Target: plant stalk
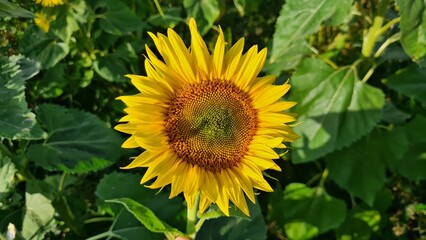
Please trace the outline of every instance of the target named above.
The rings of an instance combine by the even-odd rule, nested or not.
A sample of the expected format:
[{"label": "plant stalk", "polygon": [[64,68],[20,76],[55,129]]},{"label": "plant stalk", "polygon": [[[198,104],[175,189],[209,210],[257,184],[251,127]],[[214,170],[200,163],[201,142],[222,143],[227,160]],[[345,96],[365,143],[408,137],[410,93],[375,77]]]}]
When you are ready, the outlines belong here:
[{"label": "plant stalk", "polygon": [[386,11],[388,5],[390,0],[381,0],[379,3],[377,12],[375,16],[374,15],[373,23],[364,39],[362,49],[362,55],[367,58],[371,56],[372,52],[373,49],[378,37],[385,31],[381,29]]}]

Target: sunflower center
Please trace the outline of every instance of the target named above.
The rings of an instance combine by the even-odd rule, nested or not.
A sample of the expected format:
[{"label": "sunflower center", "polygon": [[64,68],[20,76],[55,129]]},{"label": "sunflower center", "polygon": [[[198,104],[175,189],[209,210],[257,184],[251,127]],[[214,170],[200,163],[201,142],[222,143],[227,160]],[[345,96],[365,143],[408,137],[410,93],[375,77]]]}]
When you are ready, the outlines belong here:
[{"label": "sunflower center", "polygon": [[187,86],[176,92],[172,101],[170,101],[168,111],[165,120],[165,130],[169,139],[169,143],[171,147],[180,158],[189,163],[214,172],[237,165],[248,151],[248,147],[255,133],[258,123],[257,111],[253,107],[252,102],[248,94],[240,89],[232,83],[218,80],[213,80]]}]

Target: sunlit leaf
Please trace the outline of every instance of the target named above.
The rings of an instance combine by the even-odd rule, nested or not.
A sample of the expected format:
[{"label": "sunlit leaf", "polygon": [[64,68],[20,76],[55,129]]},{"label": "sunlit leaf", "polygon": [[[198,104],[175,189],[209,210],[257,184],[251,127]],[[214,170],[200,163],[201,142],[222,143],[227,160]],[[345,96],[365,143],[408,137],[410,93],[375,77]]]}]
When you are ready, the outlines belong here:
[{"label": "sunlit leaf", "polygon": [[401,19],[400,23],[401,35],[401,42],[404,49],[415,60],[422,58],[426,53],[426,8],[424,0],[398,0],[396,1],[399,6]]},{"label": "sunlit leaf", "polygon": [[0,77],[0,137],[12,139],[40,139],[44,137],[44,132],[37,123],[34,115],[28,108],[25,96],[25,81],[38,73],[40,68],[40,65],[33,61],[20,56],[12,56],[8,58],[4,57],[0,57],[0,69],[1,67]]},{"label": "sunlit leaf", "polygon": [[330,17],[334,12],[340,1],[334,0],[290,0],[285,2],[280,12],[280,15],[277,20],[272,42],[272,49],[269,63],[271,64],[268,68],[278,68],[279,71],[286,70],[293,68],[298,64],[304,55],[312,52],[309,46],[305,40],[305,36],[316,32],[319,28],[321,23]]},{"label": "sunlit leaf", "polygon": [[0,209],[4,208],[6,206],[2,206],[5,205],[4,201],[8,194],[12,189],[14,181],[14,178],[16,170],[15,166],[7,156],[2,155],[1,151],[0,154],[0,182],[3,184],[0,184]]},{"label": "sunlit leaf", "polygon": [[382,109],[385,102],[384,95],[381,90],[361,82],[357,77],[354,67],[346,67],[335,70],[319,59],[306,59],[299,66],[291,79],[292,86],[291,99],[299,102],[293,110],[298,114],[298,121],[301,122],[295,129],[302,137],[292,144],[295,149],[292,151],[293,161],[297,163],[312,161],[329,153],[347,146],[360,138],[370,132],[382,116]]},{"label": "sunlit leaf", "polygon": [[39,106],[37,110],[38,120],[49,136],[43,143],[31,145],[28,150],[28,157],[38,165],[48,170],[60,170],[66,172],[86,172],[100,170],[110,165],[117,160],[120,154],[120,146],[121,140],[117,133],[107,127],[105,123],[96,116],[92,114],[73,109],[69,109],[56,105],[47,104]]},{"label": "sunlit leaf", "polygon": [[172,227],[158,218],[150,209],[135,201],[131,199],[127,198],[120,198],[116,199],[107,200],[107,202],[112,202],[121,204],[130,212],[149,230],[153,232],[160,233],[170,233],[182,236],[185,235],[177,229]]},{"label": "sunlit leaf", "polygon": [[54,215],[55,211],[52,205],[50,200],[40,193],[35,193],[31,194],[26,192],[25,199],[25,213],[23,221],[22,232],[22,236],[27,239],[42,240],[47,231],[51,228],[54,223]]},{"label": "sunlit leaf", "polygon": [[314,237],[319,234],[335,228],[342,224],[346,215],[346,206],[343,201],[333,197],[328,194],[323,187],[310,188],[303,184],[299,183],[291,183],[286,188],[282,194],[278,192],[270,199],[269,203],[272,210],[270,214],[269,218],[276,221],[279,226],[284,228],[289,239],[309,239]]}]

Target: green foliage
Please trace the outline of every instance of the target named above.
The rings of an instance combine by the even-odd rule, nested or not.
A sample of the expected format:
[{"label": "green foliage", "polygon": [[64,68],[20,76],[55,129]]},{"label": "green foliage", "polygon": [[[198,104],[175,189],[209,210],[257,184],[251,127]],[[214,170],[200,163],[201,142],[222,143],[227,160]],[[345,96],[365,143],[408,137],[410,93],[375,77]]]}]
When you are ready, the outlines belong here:
[{"label": "green foliage", "polygon": [[117,133],[106,127],[104,122],[100,120],[97,116],[74,109],[67,109],[58,105],[46,104],[38,107],[37,111],[38,121],[46,131],[48,136],[44,142],[40,144],[33,144],[28,149],[28,157],[38,165],[47,170],[60,170],[69,173],[80,173],[102,169],[110,165],[117,160],[120,154],[120,139]]},{"label": "green foliage", "polygon": [[[290,147],[283,160],[276,160],[284,172],[266,172],[275,193],[258,193],[256,204],[247,202],[252,216],[248,217],[232,205],[230,209],[231,217],[227,217],[214,205],[198,216],[206,222],[191,227],[197,229],[196,239],[269,239],[425,239],[426,235],[426,146],[426,6],[424,0],[290,0],[284,1],[264,0],[177,0],[63,0],[63,4],[46,8],[32,1],[16,0],[0,0],[0,148],[0,239],[5,239],[8,223],[13,223],[17,229],[16,239],[174,239],[176,235],[191,235],[187,222],[185,201],[182,195],[169,200],[170,187],[155,191],[139,184],[144,170],[119,170],[141,151],[119,149],[124,139],[111,129],[123,115],[123,105],[115,97],[136,93],[124,74],[145,74],[144,66],[145,44],[156,51],[147,31],[166,34],[169,27],[174,29],[189,47],[190,37],[186,24],[190,16],[195,18],[208,47],[212,50],[215,44],[218,26],[223,29],[228,47],[242,37],[246,37],[246,49],[253,43],[270,49],[262,74],[275,74],[280,84],[288,79],[293,88],[285,98],[298,104],[290,110],[298,115],[294,129],[301,136]],[[46,33],[35,22],[36,17],[43,16],[50,25]]]}]

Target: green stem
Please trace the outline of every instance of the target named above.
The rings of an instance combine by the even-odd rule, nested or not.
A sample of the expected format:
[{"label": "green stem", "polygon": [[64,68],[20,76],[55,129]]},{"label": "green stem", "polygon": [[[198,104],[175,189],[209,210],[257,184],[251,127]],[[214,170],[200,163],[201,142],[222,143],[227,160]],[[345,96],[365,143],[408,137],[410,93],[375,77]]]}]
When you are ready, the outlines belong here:
[{"label": "green stem", "polygon": [[198,193],[195,200],[194,207],[192,208],[187,207],[187,224],[186,231],[187,235],[193,239],[195,238],[196,232],[196,228],[197,214],[199,206],[199,204],[200,194]]},{"label": "green stem", "polygon": [[319,185],[320,186],[322,187],[323,186],[325,181],[327,178],[329,174],[329,172],[328,168],[325,168],[321,176],[321,179]]},{"label": "green stem", "polygon": [[154,2],[159,13],[162,18],[164,18],[164,14],[158,1],[159,0],[154,0]]},{"label": "green stem", "polygon": [[0,143],[0,152],[6,156],[10,158],[11,158],[13,154],[12,154],[8,148],[2,143]]},{"label": "green stem", "polygon": [[[376,16],[374,18],[373,23],[364,39],[364,40],[362,48],[362,55],[365,57],[370,57],[373,49],[378,37],[386,30],[381,29],[383,22],[385,13],[390,0],[380,0]],[[389,24],[388,28],[391,26]]]}]

